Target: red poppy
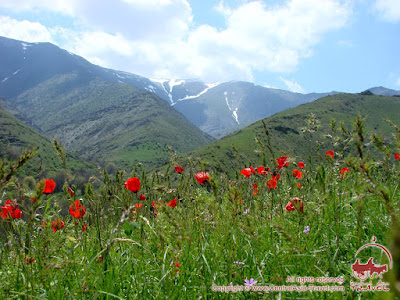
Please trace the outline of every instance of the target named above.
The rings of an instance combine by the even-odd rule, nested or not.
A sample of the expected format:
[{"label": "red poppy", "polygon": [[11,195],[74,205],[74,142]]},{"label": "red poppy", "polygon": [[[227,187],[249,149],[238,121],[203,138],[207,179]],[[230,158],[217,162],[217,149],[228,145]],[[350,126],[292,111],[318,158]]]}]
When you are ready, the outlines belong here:
[{"label": "red poppy", "polygon": [[88,226],[90,225],[88,224],[84,224],[82,228],[82,232],[85,232],[86,231]]},{"label": "red poppy", "polygon": [[276,177],[273,178],[267,181],[267,184],[270,189],[275,189],[277,185],[277,181]]},{"label": "red poppy", "polygon": [[255,175],[256,173],[255,169],[251,166],[249,167],[252,174]]},{"label": "red poppy", "polygon": [[298,189],[301,189],[301,183],[300,182],[298,183],[297,184]]},{"label": "red poppy", "polygon": [[69,207],[69,211],[72,216],[77,219],[78,219],[82,218],[85,214],[86,210],[86,208],[82,205],[80,200],[76,200],[75,202],[74,200],[74,205],[71,204]]},{"label": "red poppy", "polygon": [[175,267],[177,268],[175,272],[177,274],[179,271],[180,265],[179,261],[175,263]]},{"label": "red poppy", "polygon": [[26,262],[30,264],[34,262],[36,260],[34,258],[28,257],[26,258]]},{"label": "red poppy", "polygon": [[124,187],[132,192],[138,192],[140,188],[140,181],[137,177],[133,177],[133,178],[126,179],[128,180],[124,183]]},{"label": "red poppy", "polygon": [[177,173],[181,174],[184,170],[184,168],[180,166],[176,166],[174,167]]},{"label": "red poppy", "polygon": [[251,170],[250,168],[246,168],[241,170],[241,174],[247,177],[248,179],[252,174]]},{"label": "red poppy", "polygon": [[270,169],[268,167],[266,170],[264,166],[261,166],[257,168],[257,170],[258,174],[262,175],[266,175]]},{"label": "red poppy", "polygon": [[326,157],[327,160],[329,155],[333,160],[334,156],[334,151],[330,150],[331,151],[327,151],[325,155]]},{"label": "red poppy", "polygon": [[281,178],[279,173],[276,174],[278,175],[271,175],[271,179],[275,180],[279,180]]},{"label": "red poppy", "polygon": [[143,205],[144,204],[135,204],[136,209],[134,209],[136,210],[131,212],[134,214],[136,214],[138,211]]},{"label": "red poppy", "polygon": [[293,176],[296,178],[302,178],[302,172],[296,169],[294,169],[293,172]]},{"label": "red poppy", "polygon": [[54,219],[56,220],[52,221],[51,226],[54,232],[56,232],[61,229],[65,226],[65,223],[60,219]]},{"label": "red poppy", "polygon": [[177,198],[175,197],[174,199],[167,203],[164,204],[171,207],[175,207],[177,204]]},{"label": "red poppy", "polygon": [[395,159],[399,161],[400,159],[400,153],[394,153],[394,155]]},{"label": "red poppy", "polygon": [[252,193],[254,196],[258,195],[259,191],[258,186],[255,182],[253,185],[253,189]]},{"label": "red poppy", "polygon": [[50,179],[46,179],[45,181],[45,185],[43,191],[44,194],[49,194],[53,192],[55,188],[56,184],[54,181],[55,180]]},{"label": "red poppy", "polygon": [[11,218],[11,214],[12,208],[8,206],[2,206],[1,208],[2,210],[0,214],[0,216],[3,218],[1,219],[6,219]]},{"label": "red poppy", "polygon": [[299,199],[301,198],[295,197],[290,201],[289,201],[285,208],[288,211],[293,211],[295,210],[295,206],[291,203],[297,204],[298,201],[299,203],[298,202],[300,212],[303,213],[303,204],[302,200]]},{"label": "red poppy", "polygon": [[294,211],[295,209],[295,208],[291,202],[289,201],[285,208],[287,211]]},{"label": "red poppy", "polygon": [[14,200],[8,199],[5,204],[5,206],[2,206],[1,209],[0,215],[2,218],[3,219],[18,219],[22,218],[22,212],[19,208],[18,210],[18,205],[16,204],[16,200]]},{"label": "red poppy", "polygon": [[341,175],[340,174],[340,178],[345,178],[348,173],[349,173],[349,169],[347,168],[343,168],[339,171]]},{"label": "red poppy", "polygon": [[207,172],[199,172],[194,175],[196,181],[202,185],[210,180],[209,173]]},{"label": "red poppy", "polygon": [[74,191],[69,187],[67,187],[67,191],[70,196],[73,197],[74,195]]},{"label": "red poppy", "polygon": [[298,167],[302,169],[304,168],[304,161],[303,163],[302,161],[298,163]]},{"label": "red poppy", "polygon": [[13,219],[21,219],[23,214],[22,215],[22,211],[19,209],[15,209],[12,213],[11,215]]},{"label": "red poppy", "polygon": [[142,194],[139,196],[139,200],[144,201],[146,198],[146,196]]},{"label": "red poppy", "polygon": [[153,212],[154,217],[157,217],[158,213],[158,206],[162,205],[161,204],[159,200],[158,202],[152,202],[152,205],[154,209]]},{"label": "red poppy", "polygon": [[287,156],[282,156],[278,158],[277,157],[277,161],[278,169],[280,169],[285,166],[289,166],[289,162],[287,161],[289,157]]}]

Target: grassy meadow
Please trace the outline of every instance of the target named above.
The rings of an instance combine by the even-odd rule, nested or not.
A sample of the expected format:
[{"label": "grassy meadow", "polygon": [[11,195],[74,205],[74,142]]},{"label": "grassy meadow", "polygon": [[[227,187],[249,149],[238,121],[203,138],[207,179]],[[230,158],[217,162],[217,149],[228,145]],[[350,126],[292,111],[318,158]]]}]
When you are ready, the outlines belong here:
[{"label": "grassy meadow", "polygon": [[[85,187],[84,193],[76,190],[67,177],[61,193],[54,193],[50,178],[36,177],[37,186],[27,186],[18,175],[32,155],[28,151],[15,161],[2,161],[0,168],[1,210],[0,225],[0,299],[392,299],[399,297],[400,267],[399,185],[400,179],[400,128],[391,123],[393,135],[390,144],[376,135],[371,136],[365,129],[364,119],[358,117],[349,131],[332,121],[326,139],[310,146],[310,156],[317,155],[322,159],[309,161],[308,157],[283,156],[266,143],[259,161],[235,170],[233,176],[199,160],[189,159],[183,164],[170,148],[170,163],[164,172],[146,172],[139,163],[129,172],[118,171],[91,178]],[[390,291],[356,291],[351,288],[352,282],[358,282],[351,269],[357,250],[371,242],[374,236],[376,243],[388,248],[393,258],[393,267],[380,278],[371,278],[372,285],[379,285],[379,280],[389,283]],[[356,255],[363,264],[372,256],[376,264],[384,265],[389,263],[383,251],[375,247],[368,247]],[[344,283],[291,283],[289,277],[344,278]],[[306,286],[308,291],[269,291],[252,288],[271,286]],[[311,286],[338,286],[339,291],[309,291]],[[250,287],[250,291],[224,292],[219,290],[229,287]],[[308,134],[313,135],[315,123],[309,121]],[[58,147],[59,155],[67,166],[62,149]]]}]

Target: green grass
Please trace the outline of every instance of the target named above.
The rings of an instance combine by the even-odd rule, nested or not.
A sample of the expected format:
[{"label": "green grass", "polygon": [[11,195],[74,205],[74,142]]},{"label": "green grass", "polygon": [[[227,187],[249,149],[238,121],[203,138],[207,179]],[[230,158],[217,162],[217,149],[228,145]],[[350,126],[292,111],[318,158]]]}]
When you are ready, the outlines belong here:
[{"label": "green grass", "polygon": [[[290,164],[279,171],[281,176],[276,189],[270,190],[266,184],[272,175],[232,176],[215,168],[209,168],[210,182],[203,187],[194,180],[194,174],[204,170],[204,163],[190,160],[182,174],[177,174],[172,167],[181,161],[171,152],[171,167],[163,173],[147,173],[140,166],[128,174],[118,172],[114,175],[104,174],[101,185],[96,189],[88,182],[82,201],[87,213],[77,221],[68,212],[68,207],[76,199],[67,193],[42,195],[40,186],[34,192],[27,190],[21,185],[8,185],[4,190],[13,193],[23,211],[24,218],[19,220],[0,220],[0,294],[7,299],[215,299],[299,299],[392,299],[399,295],[394,286],[399,275],[400,258],[396,246],[399,242],[400,162],[395,160],[391,149],[400,149],[400,130],[390,147],[375,140],[374,144],[381,149],[381,157],[368,155],[371,146],[365,136],[362,120],[358,119],[359,126],[350,133],[335,132],[334,136],[353,137],[348,146],[357,149],[359,156],[349,155],[342,145],[335,147],[335,158],[312,163],[307,162],[301,179],[294,178],[292,172],[303,157],[290,156]],[[351,264],[355,262],[355,253],[362,246],[370,242],[373,236],[393,253],[394,269],[384,275],[383,281],[391,283],[391,292],[355,292],[350,290],[350,282],[356,280],[351,271]],[[305,277],[344,277],[344,292],[251,292],[225,293],[213,291],[211,286],[243,286],[246,279],[258,280],[257,286],[301,284],[285,282],[288,276]],[[388,260],[379,249],[370,247],[358,255],[363,264],[371,255],[379,265],[387,264]],[[141,187],[137,195],[124,188],[125,179],[134,176],[140,177]],[[284,208],[293,197],[298,197],[303,201],[304,213],[297,206],[293,212]],[[54,233],[50,223],[58,218],[65,222],[65,227]],[[340,169],[346,166],[351,170],[345,178],[340,178]],[[175,208],[164,205],[176,197],[178,202]],[[151,203],[160,201],[156,217]],[[258,196],[252,193],[254,183],[259,184]],[[325,150],[315,150],[321,157],[325,157]],[[138,194],[145,194],[146,200],[140,202]],[[25,258],[34,258],[35,262],[27,263]],[[310,226],[310,233],[304,233],[305,226]],[[89,224],[86,231],[82,232],[83,224]],[[144,204],[139,210],[134,205],[139,203]],[[254,164],[263,165],[261,159]],[[234,171],[240,172],[244,165]],[[296,188],[299,181],[302,189]],[[2,198],[2,207],[7,199]],[[38,201],[32,203],[31,196]]]}]

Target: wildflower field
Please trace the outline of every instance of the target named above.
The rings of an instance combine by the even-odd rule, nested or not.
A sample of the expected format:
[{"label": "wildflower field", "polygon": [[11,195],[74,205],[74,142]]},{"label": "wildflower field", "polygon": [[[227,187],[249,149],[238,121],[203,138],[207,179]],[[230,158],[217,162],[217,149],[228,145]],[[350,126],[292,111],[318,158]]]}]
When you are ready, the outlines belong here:
[{"label": "wildflower field", "polygon": [[[43,178],[38,174],[35,189],[25,186],[18,172],[35,153],[27,150],[17,161],[2,160],[0,171],[1,206],[0,219],[0,299],[267,299],[392,299],[399,297],[400,267],[399,185],[400,181],[400,128],[393,124],[393,136],[389,141],[364,132],[363,118],[358,116],[351,131],[332,123],[332,131],[324,143],[315,145],[308,158],[275,153],[269,144],[262,149],[263,159],[242,167],[232,176],[190,158],[183,164],[178,156],[171,152],[170,163],[162,172],[146,172],[138,165],[128,172],[104,173],[86,184],[83,194],[67,178],[62,193],[54,194],[55,182],[50,178]],[[365,273],[363,278],[355,276],[353,265],[381,267],[381,271]],[[65,168],[69,165],[62,148],[54,143]],[[360,281],[382,289],[358,290]],[[390,259],[385,251],[375,245],[380,245],[390,253]],[[283,285],[293,289],[283,291]]]}]

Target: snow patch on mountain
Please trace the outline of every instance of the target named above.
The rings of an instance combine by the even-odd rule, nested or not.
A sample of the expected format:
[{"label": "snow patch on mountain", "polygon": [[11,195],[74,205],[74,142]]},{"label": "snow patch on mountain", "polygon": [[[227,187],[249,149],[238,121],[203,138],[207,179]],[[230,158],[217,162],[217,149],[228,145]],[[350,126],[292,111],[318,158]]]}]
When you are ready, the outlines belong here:
[{"label": "snow patch on mountain", "polygon": [[155,83],[161,86],[165,93],[168,94],[169,94],[165,88],[165,87],[164,83],[169,81],[165,79],[155,79],[151,78],[150,80]]},{"label": "snow patch on mountain", "polygon": [[189,96],[183,97],[185,98],[178,99],[178,101],[182,101],[190,99],[193,99],[198,97],[206,93],[208,90],[217,86],[221,83],[218,82],[217,83],[207,84],[206,83],[207,88],[206,88],[198,94],[197,95]]},{"label": "snow patch on mountain", "polygon": [[23,50],[25,51],[27,48],[33,46],[31,44],[23,43],[21,43]]},{"label": "snow patch on mountain", "polygon": [[3,83],[8,80],[11,76],[13,76],[19,73],[20,71],[20,69],[19,69],[13,73],[10,77],[5,77],[1,82],[2,83]]},{"label": "snow patch on mountain", "polygon": [[150,85],[147,87],[144,88],[150,92],[155,93],[155,89],[157,89],[152,85]]},{"label": "snow patch on mountain", "polygon": [[226,102],[229,109],[232,113],[232,115],[235,120],[239,125],[240,123],[238,119],[238,113],[237,115],[238,108],[232,109],[229,103],[228,97],[228,93],[226,90],[224,93]]},{"label": "snow patch on mountain", "polygon": [[234,112],[233,110],[233,115],[237,123],[240,124],[239,120],[238,119],[238,113],[237,115],[238,108],[235,108]]},{"label": "snow patch on mountain", "polygon": [[127,78],[116,73],[114,73],[118,78],[122,79],[126,79]]},{"label": "snow patch on mountain", "polygon": [[173,80],[169,80],[168,82],[169,88],[170,86],[169,93],[172,93],[173,87],[176,86],[180,85],[186,82],[184,81],[186,80],[179,80],[171,79]]},{"label": "snow patch on mountain", "polygon": [[[155,83],[161,86],[161,87],[168,97],[171,103],[171,105],[173,105],[175,104],[171,93],[174,86],[182,84],[182,82],[174,80],[161,79],[157,79],[151,78],[150,80]],[[169,87],[170,87],[168,92],[165,87],[165,83],[168,83]],[[184,83],[184,80],[183,81]]]}]

